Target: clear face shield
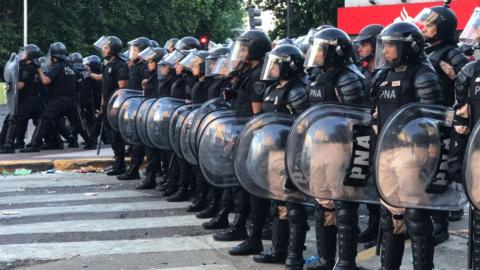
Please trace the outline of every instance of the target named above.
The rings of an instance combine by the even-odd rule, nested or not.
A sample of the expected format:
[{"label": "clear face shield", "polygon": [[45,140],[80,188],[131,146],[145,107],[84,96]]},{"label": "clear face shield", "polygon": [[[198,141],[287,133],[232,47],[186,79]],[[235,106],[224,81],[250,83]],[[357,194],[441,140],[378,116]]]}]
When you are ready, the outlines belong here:
[{"label": "clear face shield", "polygon": [[247,59],[250,45],[250,41],[240,40],[236,40],[233,46],[229,55],[229,72],[234,72],[240,70],[243,66],[244,63]]},{"label": "clear face shield", "polygon": [[214,75],[213,73],[216,65],[217,63],[218,58],[214,58],[210,59],[208,57],[205,61],[205,75],[206,77],[210,77]]},{"label": "clear face shield", "polygon": [[180,52],[176,50],[175,50],[167,55],[161,60],[171,68],[175,67],[176,64],[184,58],[184,55]]},{"label": "clear face shield", "polygon": [[212,74],[214,76],[221,76],[225,77],[229,75],[229,61],[227,56],[220,56],[217,60],[214,68]]},{"label": "clear face shield", "polygon": [[411,37],[407,38],[402,38],[387,36],[379,36],[377,39],[376,51],[375,56],[375,68],[379,69],[393,66],[401,61],[402,57],[402,48],[405,42],[411,41]]},{"label": "clear face shield", "polygon": [[337,46],[336,41],[327,40],[315,38],[311,40],[310,45],[307,51],[305,58],[304,67],[308,68],[319,67],[323,67],[325,62],[325,58],[327,54],[329,45]]},{"label": "clear face shield", "polygon": [[473,45],[477,45],[480,37],[480,8],[476,8],[469,20],[467,24],[461,34],[459,39],[462,43],[473,46]]},{"label": "clear face shield", "polygon": [[315,29],[313,28],[312,27],[304,38],[301,43],[304,46],[309,46],[310,43],[313,39],[315,35],[318,31]]},{"label": "clear face shield", "polygon": [[204,60],[200,57],[198,55],[197,50],[192,50],[184,59],[180,61],[180,65],[182,65],[183,66],[185,70],[192,72],[201,65]]},{"label": "clear face shield", "polygon": [[102,51],[104,47],[110,44],[110,42],[106,36],[101,36],[93,45],[94,47],[100,51]]},{"label": "clear face shield", "polygon": [[140,52],[138,47],[134,45],[131,45],[129,49],[129,59],[131,59],[133,61],[137,60],[139,56],[139,54]]},{"label": "clear face shield", "polygon": [[437,25],[441,22],[442,18],[440,15],[429,8],[424,8],[413,20],[414,24],[416,25],[422,30],[428,25],[432,24]]},{"label": "clear face shield", "polygon": [[150,47],[148,47],[142,51],[138,54],[139,57],[148,62],[150,60],[156,57],[156,52]]},{"label": "clear face shield", "polygon": [[279,79],[280,75],[280,63],[283,61],[281,57],[267,53],[262,69],[260,80],[267,81],[275,81]]}]

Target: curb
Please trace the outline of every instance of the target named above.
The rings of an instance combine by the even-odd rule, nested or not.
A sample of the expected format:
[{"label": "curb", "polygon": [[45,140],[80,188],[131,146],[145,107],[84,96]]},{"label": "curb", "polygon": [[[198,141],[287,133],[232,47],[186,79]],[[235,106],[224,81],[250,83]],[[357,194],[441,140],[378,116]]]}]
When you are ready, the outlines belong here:
[{"label": "curb", "polygon": [[[70,171],[80,169],[81,167],[92,166],[102,168],[113,165],[115,159],[111,158],[107,158],[101,159],[97,158],[93,158],[89,159],[88,158],[84,159],[71,159],[43,160],[28,160],[6,161],[0,161],[0,171],[13,172],[15,169],[22,168],[30,169],[33,172],[43,171],[52,169],[66,171]],[[129,158],[126,161],[127,165],[129,162]]]}]

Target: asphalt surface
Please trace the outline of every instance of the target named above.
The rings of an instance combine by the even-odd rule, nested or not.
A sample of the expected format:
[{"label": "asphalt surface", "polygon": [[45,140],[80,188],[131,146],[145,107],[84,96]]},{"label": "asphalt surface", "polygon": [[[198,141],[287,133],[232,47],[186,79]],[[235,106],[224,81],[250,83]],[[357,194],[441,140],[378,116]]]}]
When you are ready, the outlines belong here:
[{"label": "asphalt surface", "polygon": [[[14,176],[0,177],[0,269],[58,270],[93,269],[109,270],[130,269],[135,270],[158,269],[181,270],[284,269],[283,265],[266,265],[254,263],[251,256],[233,257],[228,255],[228,249],[238,242],[215,242],[212,238],[212,231],[204,231],[200,225],[206,220],[195,219],[194,215],[185,211],[188,202],[176,203],[168,203],[155,191],[137,191],[133,189],[140,181],[118,181],[114,178],[99,174],[60,173],[52,174],[37,173],[25,176]],[[451,238],[436,248],[435,263],[436,269],[466,269],[467,242],[466,237],[467,219],[465,216],[462,221],[451,224]],[[357,262],[364,269],[378,269],[380,258],[374,255],[374,248],[366,249],[359,244]],[[307,249],[304,253],[305,259],[316,254],[314,230],[312,226],[307,236]],[[412,269],[411,262],[410,242],[406,243],[403,269]],[[360,211],[360,224],[363,230],[367,221],[363,206]],[[264,248],[271,246],[271,241],[264,241]]]}]

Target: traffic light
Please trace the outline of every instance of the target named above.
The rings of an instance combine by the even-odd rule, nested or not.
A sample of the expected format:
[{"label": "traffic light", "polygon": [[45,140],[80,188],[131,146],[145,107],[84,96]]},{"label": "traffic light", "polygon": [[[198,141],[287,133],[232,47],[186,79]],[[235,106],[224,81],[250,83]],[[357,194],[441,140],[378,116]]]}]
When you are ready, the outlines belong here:
[{"label": "traffic light", "polygon": [[199,37],[199,41],[201,46],[204,50],[208,50],[209,39],[207,35],[202,35]]},{"label": "traffic light", "polygon": [[250,7],[252,8],[248,8],[249,22],[250,28],[253,29],[257,26],[261,26],[262,24],[262,19],[258,17],[262,16],[261,15],[261,10],[256,8]]}]

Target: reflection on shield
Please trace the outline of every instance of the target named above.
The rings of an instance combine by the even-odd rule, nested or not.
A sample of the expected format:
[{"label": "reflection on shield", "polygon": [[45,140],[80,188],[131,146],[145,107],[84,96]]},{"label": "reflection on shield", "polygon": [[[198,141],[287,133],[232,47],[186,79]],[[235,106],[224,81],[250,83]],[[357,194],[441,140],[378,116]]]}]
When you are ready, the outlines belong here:
[{"label": "reflection on shield", "polygon": [[256,196],[269,199],[299,203],[308,204],[310,200],[309,197],[298,191],[288,178],[285,166],[285,148],[290,128],[295,119],[290,115],[281,113],[265,113],[251,120],[245,127],[236,146],[234,158],[234,170],[240,184],[250,193]]},{"label": "reflection on shield", "polygon": [[235,175],[233,167],[234,149],[240,135],[245,125],[251,118],[251,116],[237,116],[233,110],[219,110],[211,113],[205,117],[204,121],[208,121],[205,125],[200,136],[198,151],[198,164],[207,181],[211,184],[218,187],[229,187],[238,186],[238,182]]},{"label": "reflection on shield", "polygon": [[107,118],[111,126],[115,131],[119,131],[118,123],[118,119],[119,111],[123,103],[130,98],[134,97],[143,96],[142,92],[137,90],[125,89],[118,89],[110,98],[107,109]]},{"label": "reflection on shield", "polygon": [[193,155],[196,159],[198,156],[198,143],[200,131],[200,126],[202,122],[208,114],[214,111],[219,110],[225,110],[231,108],[231,105],[220,98],[216,98],[208,101],[203,104],[198,110],[193,120],[192,127],[190,133],[190,145]]},{"label": "reflection on shield", "polygon": [[180,144],[181,136],[182,126],[188,115],[192,110],[198,108],[200,104],[186,104],[177,108],[172,114],[168,128],[168,137],[171,148],[178,157],[184,158],[182,153]]},{"label": "reflection on shield", "polygon": [[304,193],[315,198],[326,200],[340,200],[356,202],[379,203],[379,198],[370,168],[370,141],[371,109],[365,107],[323,103],[310,108],[297,118],[291,129],[287,142],[286,153],[286,164],[288,173],[294,184]]},{"label": "reflection on shield", "polygon": [[477,121],[475,126],[470,135],[465,154],[464,170],[465,174],[465,186],[467,193],[468,198],[469,198],[471,203],[476,207],[474,208],[480,209],[480,149],[480,121]]},{"label": "reflection on shield", "polygon": [[409,104],[397,110],[389,119],[381,132],[377,146],[376,163],[376,178],[379,192],[384,201],[393,206],[404,208],[416,208],[446,210],[457,210],[463,208],[467,201],[462,185],[451,181],[447,178],[451,128],[454,114],[453,110],[443,106],[416,104]]},{"label": "reflection on shield", "polygon": [[195,118],[198,112],[199,108],[199,107],[196,108],[191,110],[183,122],[180,133],[180,147],[182,154],[182,155],[186,161],[193,165],[197,165],[197,160],[192,151],[191,144],[190,140],[191,138],[190,134],[194,118]]},{"label": "reflection on shield", "polygon": [[15,116],[17,108],[18,100],[18,92],[19,70],[19,58],[16,53],[12,53],[10,57],[8,62],[4,65],[4,79],[6,83],[6,95],[8,108],[10,116],[11,117]]},{"label": "reflection on shield", "polygon": [[157,99],[153,104],[148,112],[146,121],[147,135],[148,139],[152,144],[155,148],[167,150],[171,149],[168,137],[170,119],[174,111],[179,107],[185,104],[184,100],[175,98],[167,97]]},{"label": "reflection on shield", "polygon": [[[141,105],[148,99],[142,96],[137,96],[128,99],[121,105],[118,116],[118,125],[119,131],[122,137],[126,143],[133,145],[143,145],[143,144],[139,136],[136,123],[137,123],[138,112],[141,106]],[[151,98],[147,100],[154,100]]]},{"label": "reflection on shield", "polygon": [[144,101],[140,106],[137,113],[136,120],[136,127],[138,135],[143,145],[144,145],[150,148],[154,148],[154,147],[153,143],[149,140],[147,132],[147,119],[150,109],[155,101],[157,99],[153,98],[149,98]]}]

